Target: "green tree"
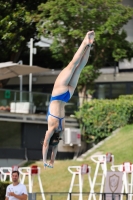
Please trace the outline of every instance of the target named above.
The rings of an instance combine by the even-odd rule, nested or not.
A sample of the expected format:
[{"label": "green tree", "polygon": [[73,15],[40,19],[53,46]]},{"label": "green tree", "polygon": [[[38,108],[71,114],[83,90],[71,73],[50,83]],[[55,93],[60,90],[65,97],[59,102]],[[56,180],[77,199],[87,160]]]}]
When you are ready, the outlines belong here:
[{"label": "green tree", "polygon": [[[77,49],[87,31],[94,29],[96,33],[96,38],[91,52],[91,56],[88,63],[93,65],[95,70],[93,70],[94,74],[90,77],[96,78],[95,71],[100,68],[106,65],[106,63],[117,61],[121,59],[126,58],[130,59],[133,55],[133,44],[126,40],[127,34],[123,29],[123,25],[127,23],[131,19],[133,15],[133,8],[123,5],[120,0],[82,0],[84,1],[76,0],[68,0],[70,1],[62,0],[48,0],[45,4],[43,3],[39,6],[40,16],[40,20],[38,24],[38,29],[41,35],[43,34],[46,38],[47,37],[53,38],[53,43],[51,47],[54,57],[63,60],[64,66],[71,60],[73,55]],[[83,83],[83,82],[80,78],[79,85],[80,91],[85,88],[87,88],[88,81]],[[87,72],[90,78],[89,70]],[[86,89],[83,94],[86,95]]]},{"label": "green tree", "polygon": [[29,0],[28,1],[24,0],[25,1],[17,0],[11,0],[7,1],[3,0],[0,0],[0,48],[1,46],[0,60],[1,62],[8,61],[10,60],[15,62],[18,61],[20,55],[22,51],[26,46],[27,42],[29,41],[31,37],[35,37],[37,34],[36,25],[37,20],[38,22],[37,15],[38,11],[37,8],[40,3],[45,2],[45,0],[39,0],[35,1]]},{"label": "green tree", "polygon": [[100,75],[100,72],[96,69],[95,69],[93,65],[87,65],[82,71],[78,84],[78,86],[79,100],[80,100],[79,103],[81,107],[82,105],[85,101],[87,101],[91,100],[93,92],[94,92],[93,88],[94,84],[94,80]]},{"label": "green tree", "polygon": [[65,0],[48,0],[45,4],[43,3],[39,6],[40,16],[40,20],[38,24],[38,28],[40,32],[40,34],[50,38],[53,37],[53,43],[51,49],[57,59],[62,58],[65,66],[72,57],[72,56],[80,44],[85,34],[89,30],[94,29],[96,33],[96,42],[93,48],[93,52],[91,61],[95,67],[101,67],[109,59],[113,59],[117,61],[122,58],[131,58],[133,55],[133,46],[126,39],[126,32],[122,29],[124,24],[127,24],[128,20],[132,18],[133,14],[133,8],[121,4],[121,0],[82,0],[84,1],[76,0],[69,0],[69,2]]}]

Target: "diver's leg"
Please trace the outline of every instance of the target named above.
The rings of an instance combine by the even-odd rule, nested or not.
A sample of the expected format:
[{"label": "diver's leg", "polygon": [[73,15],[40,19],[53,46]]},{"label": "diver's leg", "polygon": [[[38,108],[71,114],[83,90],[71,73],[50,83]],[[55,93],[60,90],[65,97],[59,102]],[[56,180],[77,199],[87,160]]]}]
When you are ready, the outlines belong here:
[{"label": "diver's leg", "polygon": [[45,165],[47,162],[47,155],[49,146],[49,142],[52,135],[53,135],[54,131],[53,129],[50,129],[46,131],[46,133],[42,148],[42,152],[43,158],[44,168],[45,166]]},{"label": "diver's leg", "polygon": [[69,91],[71,91],[71,93],[74,92],[75,89],[77,85],[79,78],[80,75],[82,70],[85,66],[87,63],[90,53],[90,48],[92,47],[86,47],[86,50],[80,62],[78,67],[76,69],[69,83]]},{"label": "diver's leg", "polygon": [[95,39],[90,36],[95,33],[93,32],[95,31],[91,31],[87,33],[84,39],[79,48],[75,54],[72,60],[68,65],[68,66],[64,68],[58,76],[56,80],[54,85],[54,89],[61,88],[61,90],[56,93],[57,92],[53,90],[53,91],[52,95],[56,95],[56,94],[61,92],[62,93],[66,91],[67,91],[69,83],[72,78],[75,71],[80,65],[82,59],[86,50],[87,47],[88,49],[88,45],[93,43],[94,40]]},{"label": "diver's leg", "polygon": [[58,145],[52,147],[51,159],[49,163],[50,166],[53,167],[54,163],[57,153],[58,149]]}]

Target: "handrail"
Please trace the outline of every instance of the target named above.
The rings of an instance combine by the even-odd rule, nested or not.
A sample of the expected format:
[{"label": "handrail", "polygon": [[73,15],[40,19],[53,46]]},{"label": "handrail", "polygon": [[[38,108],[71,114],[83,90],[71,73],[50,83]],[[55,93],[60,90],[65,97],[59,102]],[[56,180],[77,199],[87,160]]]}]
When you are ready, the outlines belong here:
[{"label": "handrail", "polygon": [[[13,111],[14,113],[14,108],[18,107],[16,106],[21,107],[20,112],[23,110],[22,106],[29,106],[30,108],[28,109],[30,109],[29,113],[38,113],[36,114],[42,113],[46,114],[48,109],[49,104],[51,95],[51,93],[33,92],[23,91],[8,89],[2,89],[4,88],[0,89],[0,111],[6,111],[10,112],[11,107],[11,103],[12,103]],[[70,102],[66,104],[65,108],[65,112],[67,116],[68,115],[74,114],[74,110],[75,112],[78,108],[79,102],[79,98],[76,97],[78,96],[73,96],[70,101]],[[25,103],[30,103],[30,106],[28,105],[19,106],[20,105],[15,105],[14,103]],[[25,112],[27,112],[26,110]]]}]

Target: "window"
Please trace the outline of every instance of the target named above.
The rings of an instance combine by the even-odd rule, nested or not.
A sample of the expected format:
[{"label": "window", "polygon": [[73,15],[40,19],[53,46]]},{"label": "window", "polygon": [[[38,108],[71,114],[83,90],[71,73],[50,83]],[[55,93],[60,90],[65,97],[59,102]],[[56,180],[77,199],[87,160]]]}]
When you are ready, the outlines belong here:
[{"label": "window", "polygon": [[125,95],[126,93],[126,83],[114,83],[116,84],[112,84],[111,91],[112,95],[111,96],[112,99],[118,98],[120,94],[121,95]]},{"label": "window", "polygon": [[110,95],[111,97],[110,92],[111,92],[110,89],[110,84],[99,84],[97,85],[96,94],[96,98],[101,99],[110,99]]}]

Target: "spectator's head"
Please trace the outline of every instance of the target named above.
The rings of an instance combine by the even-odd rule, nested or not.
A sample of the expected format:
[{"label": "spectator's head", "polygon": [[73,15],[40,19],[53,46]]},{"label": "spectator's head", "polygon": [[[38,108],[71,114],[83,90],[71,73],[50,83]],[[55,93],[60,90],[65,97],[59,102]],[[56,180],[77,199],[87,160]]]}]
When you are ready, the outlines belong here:
[{"label": "spectator's head", "polygon": [[12,182],[14,183],[18,183],[19,177],[19,171],[13,171],[12,174]]}]

